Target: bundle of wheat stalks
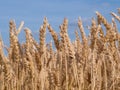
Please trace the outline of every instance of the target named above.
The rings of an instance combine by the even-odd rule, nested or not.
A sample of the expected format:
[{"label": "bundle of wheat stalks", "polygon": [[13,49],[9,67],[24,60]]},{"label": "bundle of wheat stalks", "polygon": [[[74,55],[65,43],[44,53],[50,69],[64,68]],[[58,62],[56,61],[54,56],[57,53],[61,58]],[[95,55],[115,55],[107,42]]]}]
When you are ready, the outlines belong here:
[{"label": "bundle of wheat stalks", "polygon": [[[1,38],[0,41],[0,90],[120,90],[120,35],[118,31],[116,23],[114,19],[115,17],[119,22],[120,20],[120,16],[116,15],[115,13],[111,13],[114,17],[113,19],[112,17],[112,22],[110,23],[98,12],[96,12],[97,18],[98,19],[92,19],[91,26],[89,27],[90,31],[90,32],[89,36],[86,36],[84,30],[82,23],[82,21],[79,17],[78,22],[78,26],[80,30],[81,35],[81,39],[80,39],[78,31],[75,31],[76,38],[74,42],[71,42],[70,38],[69,37],[67,27],[68,29],[68,20],[65,18],[62,25],[60,25],[60,31],[59,35],[56,33],[48,22],[46,18],[44,18],[43,24],[40,28],[40,32],[39,37],[40,43],[37,42],[32,35],[31,30],[28,28],[24,28],[26,39],[25,43],[20,43],[18,39],[18,36],[23,27],[24,23],[22,21],[18,29],[16,27],[16,23],[12,20],[10,21],[9,26],[10,30],[9,32],[10,46],[7,48],[3,44],[3,42]],[[55,50],[53,47],[52,42],[46,44],[45,40],[46,38],[46,29],[48,29],[53,38],[55,46]],[[4,51],[5,47],[7,50],[7,54],[8,55],[4,54]],[[118,10],[120,14],[120,9],[118,9]]]}]

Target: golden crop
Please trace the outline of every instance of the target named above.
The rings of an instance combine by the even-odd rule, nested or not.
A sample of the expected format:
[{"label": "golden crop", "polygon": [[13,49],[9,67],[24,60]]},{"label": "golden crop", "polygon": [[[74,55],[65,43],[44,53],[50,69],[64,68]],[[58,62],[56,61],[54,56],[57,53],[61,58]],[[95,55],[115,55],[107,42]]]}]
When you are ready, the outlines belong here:
[{"label": "golden crop", "polygon": [[[68,34],[68,20],[66,17],[63,22],[60,26],[59,38],[57,33],[53,29],[47,20],[47,18],[44,18],[43,24],[40,28],[39,33],[39,37],[40,43],[37,42],[32,35],[30,28],[24,28],[26,39],[25,43],[20,43],[18,37],[19,34],[23,28],[24,22],[21,23],[17,30],[15,22],[12,19],[9,24],[9,36],[10,46],[6,47],[7,51],[7,55],[4,54],[5,45],[4,45],[1,37],[0,42],[0,90],[120,90],[120,34],[117,28],[116,22],[115,22],[114,18],[118,20],[120,23],[120,16],[119,16],[112,12],[112,16],[114,17],[110,23],[98,12],[96,12],[97,17],[96,19],[92,19],[91,23],[89,36],[86,36],[84,30],[81,18],[78,19],[78,26],[80,30],[81,36],[81,40],[78,31],[75,31],[76,39],[72,43]],[[52,42],[48,43],[48,45],[45,41],[46,37],[46,30],[48,29],[53,38],[56,49],[53,49]],[[120,14],[120,9],[118,9],[118,10]],[[105,35],[104,30],[106,33]]]}]

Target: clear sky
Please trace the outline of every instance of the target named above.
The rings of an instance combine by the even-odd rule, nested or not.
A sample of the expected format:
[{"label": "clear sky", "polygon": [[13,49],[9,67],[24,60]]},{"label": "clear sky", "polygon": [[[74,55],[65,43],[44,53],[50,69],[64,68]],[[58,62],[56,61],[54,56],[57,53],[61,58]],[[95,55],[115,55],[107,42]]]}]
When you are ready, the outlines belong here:
[{"label": "clear sky", "polygon": [[109,20],[111,20],[111,17],[109,13],[112,11],[117,12],[117,10],[116,9],[120,7],[120,0],[0,0],[0,31],[5,42],[8,43],[7,41],[9,36],[9,21],[10,19],[14,19],[18,27],[20,21],[24,21],[25,23],[25,27],[29,27],[35,35],[35,36],[39,34],[37,33],[41,24],[42,24],[44,16],[45,16],[49,19],[48,20],[52,26],[56,31],[59,31],[59,26],[62,22],[65,16],[66,17],[69,19],[69,27],[71,30],[70,34],[74,33],[74,29],[75,31],[77,24],[76,26],[77,19],[80,15],[85,24],[89,23],[92,17],[95,17],[95,11],[98,11],[103,15]]}]

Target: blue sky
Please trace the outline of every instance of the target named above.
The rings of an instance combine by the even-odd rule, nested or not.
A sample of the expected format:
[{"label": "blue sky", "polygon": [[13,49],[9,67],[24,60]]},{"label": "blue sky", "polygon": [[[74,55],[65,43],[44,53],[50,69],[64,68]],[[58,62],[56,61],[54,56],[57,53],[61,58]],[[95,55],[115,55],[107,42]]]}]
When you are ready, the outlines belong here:
[{"label": "blue sky", "polygon": [[[98,11],[103,15],[110,21],[111,21],[111,17],[109,13],[112,11],[117,12],[117,10],[116,9],[120,7],[120,0],[0,0],[0,31],[2,35],[4,41],[7,43],[9,35],[9,23],[10,19],[14,19],[18,27],[20,21],[24,21],[25,23],[24,27],[29,27],[32,31],[35,37],[38,38],[38,33],[39,28],[43,21],[43,19],[45,16],[49,19],[48,20],[52,26],[56,31],[59,31],[59,25],[63,22],[63,18],[66,17],[70,20],[69,21],[70,37],[74,33],[74,29],[75,31],[77,24],[76,26],[77,19],[80,15],[85,25],[89,24],[92,17],[96,17],[95,12],[96,11]],[[21,35],[20,37],[22,38]]]}]

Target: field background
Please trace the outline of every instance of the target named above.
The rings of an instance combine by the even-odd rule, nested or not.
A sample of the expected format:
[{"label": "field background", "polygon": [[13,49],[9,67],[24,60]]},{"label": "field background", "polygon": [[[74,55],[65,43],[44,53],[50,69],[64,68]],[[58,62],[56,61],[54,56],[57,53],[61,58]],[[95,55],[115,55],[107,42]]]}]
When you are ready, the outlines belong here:
[{"label": "field background", "polygon": [[1,0],[0,7],[1,12],[0,17],[0,70],[0,90],[120,90],[120,31],[120,9],[118,4],[118,0],[111,0],[104,2],[99,0],[93,1],[86,1],[78,0],[74,1],[70,0],[69,2],[61,0],[61,1],[56,0],[50,1],[47,0],[35,2],[31,1],[14,1],[16,0],[6,2]]}]

